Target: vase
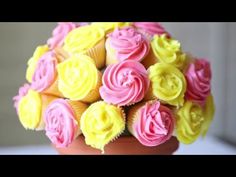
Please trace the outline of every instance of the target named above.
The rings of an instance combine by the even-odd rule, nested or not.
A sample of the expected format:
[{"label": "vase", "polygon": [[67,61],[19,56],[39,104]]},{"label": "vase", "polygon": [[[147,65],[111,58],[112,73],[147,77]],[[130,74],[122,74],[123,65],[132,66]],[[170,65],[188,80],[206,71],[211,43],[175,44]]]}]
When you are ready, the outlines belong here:
[{"label": "vase", "polygon": [[106,145],[104,149],[105,150],[104,154],[101,153],[101,150],[95,149],[85,144],[85,140],[83,134],[76,139],[66,148],[58,148],[54,145],[52,145],[57,151],[58,153],[62,155],[170,155],[174,153],[178,148],[179,147],[179,143],[177,139],[175,139],[177,138],[172,136],[169,140],[162,144],[158,146],[154,147],[148,147],[143,145],[135,138],[131,136],[128,136],[120,137],[114,141]]}]

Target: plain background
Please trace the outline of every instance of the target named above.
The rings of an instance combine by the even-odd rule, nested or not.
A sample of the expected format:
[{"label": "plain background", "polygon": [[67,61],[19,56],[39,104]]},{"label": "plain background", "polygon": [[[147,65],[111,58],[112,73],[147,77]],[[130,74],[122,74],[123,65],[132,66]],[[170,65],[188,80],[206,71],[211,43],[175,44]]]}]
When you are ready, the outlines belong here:
[{"label": "plain background", "polygon": [[[236,87],[236,33],[236,23],[162,23],[165,28],[171,33],[173,37],[177,39],[181,42],[183,50],[191,53],[196,56],[206,58],[212,63],[213,77],[212,86],[213,94],[215,99],[216,109],[215,119],[210,129],[209,134],[219,137],[229,142],[236,143],[236,107],[234,103],[236,99],[235,93]],[[17,146],[31,144],[48,144],[50,143],[44,132],[27,131],[23,128],[18,120],[15,110],[13,107],[12,97],[17,94],[19,88],[25,81],[26,64],[28,60],[32,55],[36,47],[45,43],[50,36],[53,29],[56,25],[56,23],[0,23],[0,109],[0,146]]]}]

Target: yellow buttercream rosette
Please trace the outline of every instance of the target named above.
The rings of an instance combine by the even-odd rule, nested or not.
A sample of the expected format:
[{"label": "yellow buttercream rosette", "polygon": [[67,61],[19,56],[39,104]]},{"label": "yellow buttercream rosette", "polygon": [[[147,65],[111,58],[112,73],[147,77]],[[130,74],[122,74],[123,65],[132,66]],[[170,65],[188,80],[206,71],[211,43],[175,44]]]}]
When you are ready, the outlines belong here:
[{"label": "yellow buttercream rosette", "polygon": [[124,131],[125,127],[125,117],[122,108],[112,105],[110,105],[102,101],[100,101],[90,105],[88,109],[84,112],[81,118],[81,130],[85,137],[85,140],[86,144],[98,149],[102,150],[103,154],[104,152],[104,146],[116,138]]},{"label": "yellow buttercream rosette", "polygon": [[69,34],[65,37],[63,49],[67,52],[71,54],[85,54],[89,56],[93,59],[94,59],[96,65],[99,69],[103,67],[105,64],[105,33],[103,29],[99,27],[90,25],[86,25],[75,29],[68,33]]},{"label": "yellow buttercream rosette", "polygon": [[49,103],[55,99],[57,98],[53,96],[43,95],[42,95],[35,91],[31,89],[30,89],[27,94],[23,97],[22,97],[20,101],[19,100],[18,109],[19,119],[21,123],[25,129],[36,130],[42,130],[44,129],[43,112]]},{"label": "yellow buttercream rosette", "polygon": [[204,122],[202,126],[202,136],[205,137],[211,124],[214,117],[215,110],[214,99],[212,94],[211,94],[207,97],[206,102],[206,103],[204,107],[204,118],[205,118]]},{"label": "yellow buttercream rosette", "polygon": [[151,66],[148,70],[149,78],[151,82],[151,85],[148,92],[152,92],[147,94],[145,99],[153,99],[153,96],[161,101],[177,107],[182,106],[184,102],[184,94],[186,90],[186,81],[184,76],[180,70],[172,65],[163,63],[155,63],[157,64]]},{"label": "yellow buttercream rosette", "polygon": [[26,77],[27,81],[31,83],[32,82],[32,78],[36,67],[37,65],[37,63],[41,56],[47,52],[48,50],[49,52],[49,47],[46,45],[41,45],[43,46],[38,46],[35,51],[32,57],[29,59],[27,64],[28,64],[27,70],[26,73]]},{"label": "yellow buttercream rosette", "polygon": [[111,32],[116,28],[121,27],[130,26],[130,23],[128,22],[94,22],[90,24],[93,26],[95,26],[100,27],[104,29],[106,33],[110,33]]},{"label": "yellow buttercream rosette", "polygon": [[190,144],[192,143],[198,138],[202,131],[202,127],[205,119],[204,117],[204,113],[202,107],[199,105],[189,101],[186,101],[183,107],[178,110],[177,113],[176,131],[177,135],[177,139],[181,142],[185,144]]},{"label": "yellow buttercream rosette", "polygon": [[180,68],[181,70],[183,66],[184,66],[186,58],[186,54],[182,53],[181,50],[181,44],[176,40],[167,37],[166,34],[162,34],[164,35],[154,35],[154,36],[151,42],[151,46],[154,54],[160,62],[161,62],[174,65],[174,66]]},{"label": "yellow buttercream rosette", "polygon": [[95,62],[89,56],[81,54],[77,54],[79,55],[73,55],[63,62],[57,65],[58,77],[58,88],[59,90],[65,97],[75,101],[77,100],[80,101],[88,102],[90,103],[96,101],[100,98],[99,92],[99,88],[102,84],[101,79],[102,75],[101,74],[98,70],[95,65]]}]

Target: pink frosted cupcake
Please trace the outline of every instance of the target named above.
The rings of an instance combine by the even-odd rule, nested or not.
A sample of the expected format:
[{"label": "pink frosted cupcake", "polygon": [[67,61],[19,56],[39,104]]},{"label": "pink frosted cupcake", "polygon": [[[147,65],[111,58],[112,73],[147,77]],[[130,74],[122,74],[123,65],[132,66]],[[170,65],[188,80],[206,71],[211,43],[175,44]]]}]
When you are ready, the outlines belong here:
[{"label": "pink frosted cupcake", "polygon": [[106,58],[106,65],[113,64],[126,60],[142,61],[143,57],[144,59],[149,52],[150,46],[150,45],[148,41],[143,35],[133,28],[131,27],[125,27],[120,29],[118,28],[115,29],[114,32],[110,33],[106,42],[106,49],[107,53]]},{"label": "pink frosted cupcake", "polygon": [[206,100],[206,99],[209,95],[211,91],[211,76],[212,78],[210,64],[207,60],[203,59],[196,59],[194,62],[189,65],[185,73],[185,75],[187,83],[186,99],[190,100],[203,106],[205,104]]},{"label": "pink frosted cupcake", "polygon": [[17,95],[13,97],[14,105],[15,108],[18,115],[18,107],[19,101],[20,101],[22,97],[26,96],[30,88],[30,85],[27,83],[24,84],[24,85],[20,87],[18,91],[18,95]]},{"label": "pink frosted cupcake", "polygon": [[135,136],[140,143],[146,146],[157,146],[163,143],[164,143],[171,138],[173,132],[174,126],[174,120],[173,115],[171,111],[168,107],[161,105],[160,101],[154,100],[156,101],[152,101],[140,103],[134,106],[129,110],[128,115],[128,129],[133,136]]},{"label": "pink frosted cupcake", "polygon": [[105,102],[121,106],[130,105],[138,102],[142,100],[148,89],[150,82],[148,78],[148,74],[146,70],[143,65],[136,61],[129,60],[125,60],[117,64],[111,65],[107,67],[103,75],[102,81],[103,85],[101,86],[99,91],[101,96],[104,100]]},{"label": "pink frosted cupcake", "polygon": [[143,34],[150,40],[151,40],[153,36],[157,34],[158,35],[167,34],[168,37],[172,37],[171,36],[160,23],[156,22],[135,22],[134,21],[133,26],[138,29],[137,30]]},{"label": "pink frosted cupcake", "polygon": [[60,148],[67,147],[77,136],[81,134],[80,125],[80,119],[82,115],[83,112],[87,109],[87,105],[81,102],[75,101],[71,101],[63,99],[57,99],[52,102],[48,106],[44,113],[45,128],[46,134],[53,144]]},{"label": "pink frosted cupcake", "polygon": [[57,72],[56,67],[58,62],[56,56],[56,54],[52,51],[48,51],[50,52],[45,53],[39,60],[38,62],[32,78],[31,88],[39,92],[44,93],[51,94],[56,96],[63,97],[59,90],[58,91],[57,76]]},{"label": "pink frosted cupcake", "polygon": [[62,22],[58,23],[57,27],[53,30],[52,35],[53,36],[49,39],[48,39],[47,43],[50,49],[53,49],[57,47],[62,47],[64,42],[64,39],[68,33],[77,27],[81,26],[79,25],[81,24],[77,24],[70,22]]}]

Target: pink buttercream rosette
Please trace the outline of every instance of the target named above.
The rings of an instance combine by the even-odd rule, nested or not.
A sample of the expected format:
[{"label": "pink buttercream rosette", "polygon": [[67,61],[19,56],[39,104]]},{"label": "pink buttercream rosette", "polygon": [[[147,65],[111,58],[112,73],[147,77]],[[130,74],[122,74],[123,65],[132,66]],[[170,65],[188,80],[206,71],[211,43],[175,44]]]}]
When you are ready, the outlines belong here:
[{"label": "pink buttercream rosette", "polygon": [[149,87],[150,81],[148,78],[148,74],[146,69],[145,69],[143,65],[136,61],[127,60],[117,64],[111,65],[107,67],[103,75],[102,82],[103,84],[99,91],[102,98],[105,102],[121,106],[130,105],[138,102],[142,100],[147,91]]},{"label": "pink buttercream rosette", "polygon": [[83,112],[86,110],[87,106],[86,104],[79,102],[71,101],[63,99],[56,99],[48,106],[44,113],[45,129],[47,137],[50,139],[53,144],[57,147],[61,148],[69,146],[72,142],[81,132],[79,125],[80,118]]},{"label": "pink buttercream rosette", "polygon": [[57,61],[55,53],[53,51],[49,51],[42,56],[37,63],[36,68],[33,75],[32,79],[31,88],[39,92],[42,92],[50,86],[54,82],[57,75],[56,70]]},{"label": "pink buttercream rosette", "polygon": [[142,103],[134,106],[132,107],[131,108],[128,114],[128,128],[131,133],[135,136],[140,143],[146,146],[157,146],[169,140],[172,135],[174,128],[174,117],[172,112],[171,109],[161,104],[159,101],[155,100],[156,101],[151,101]]},{"label": "pink buttercream rosette", "polygon": [[210,93],[211,91],[211,76],[212,78],[210,64],[207,60],[203,59],[195,59],[193,63],[190,63],[185,73],[187,84],[186,99],[190,100],[194,102],[203,106],[205,103],[206,99]]},{"label": "pink buttercream rosette", "polygon": [[106,60],[107,65],[114,63],[119,62],[126,60],[129,60],[142,61],[142,59],[146,57],[146,56],[149,52],[150,48],[150,45],[147,39],[140,33],[135,29],[131,27],[125,27],[120,29],[116,28],[112,33],[108,34],[108,38],[106,42],[107,58],[107,62]]}]

